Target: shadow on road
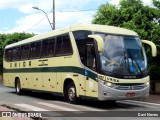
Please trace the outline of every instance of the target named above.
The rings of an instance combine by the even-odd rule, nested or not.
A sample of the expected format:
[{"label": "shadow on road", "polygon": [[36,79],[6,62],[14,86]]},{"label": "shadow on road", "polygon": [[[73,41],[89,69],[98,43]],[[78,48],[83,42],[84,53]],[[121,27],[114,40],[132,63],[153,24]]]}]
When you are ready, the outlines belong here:
[{"label": "shadow on road", "polygon": [[[108,101],[95,101],[83,99],[80,99],[80,100],[77,105],[80,105],[89,107],[101,109],[106,110],[111,110],[126,109],[130,109],[135,108],[133,109],[140,107],[142,108],[144,106],[135,105],[127,103],[122,102],[124,103],[122,103],[118,101],[114,103],[112,103]],[[63,97],[61,96],[54,95],[50,93],[35,92],[33,91],[25,91],[25,93],[21,96],[26,96],[34,98],[37,98],[43,100],[49,100],[54,102],[55,101],[65,102]],[[15,92],[11,92],[9,93],[16,94]]]}]

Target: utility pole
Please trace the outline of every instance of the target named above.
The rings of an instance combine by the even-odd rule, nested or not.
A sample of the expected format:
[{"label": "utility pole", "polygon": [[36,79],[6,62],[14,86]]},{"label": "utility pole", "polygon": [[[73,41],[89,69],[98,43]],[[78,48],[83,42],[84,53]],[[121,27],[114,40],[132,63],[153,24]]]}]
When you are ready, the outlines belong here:
[{"label": "utility pole", "polygon": [[52,27],[54,31],[55,29],[55,0],[53,0],[53,27]]}]

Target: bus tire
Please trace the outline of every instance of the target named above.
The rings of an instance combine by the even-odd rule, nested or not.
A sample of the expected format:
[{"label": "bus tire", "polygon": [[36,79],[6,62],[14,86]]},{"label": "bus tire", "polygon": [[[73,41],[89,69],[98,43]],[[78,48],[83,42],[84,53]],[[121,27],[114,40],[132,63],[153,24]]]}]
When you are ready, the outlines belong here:
[{"label": "bus tire", "polygon": [[78,100],[76,93],[76,88],[74,83],[72,82],[68,84],[66,94],[66,98],[67,102],[72,103],[70,104],[75,104],[79,101]]},{"label": "bus tire", "polygon": [[22,93],[21,84],[19,78],[16,80],[15,87],[16,93],[17,95],[21,95]]}]

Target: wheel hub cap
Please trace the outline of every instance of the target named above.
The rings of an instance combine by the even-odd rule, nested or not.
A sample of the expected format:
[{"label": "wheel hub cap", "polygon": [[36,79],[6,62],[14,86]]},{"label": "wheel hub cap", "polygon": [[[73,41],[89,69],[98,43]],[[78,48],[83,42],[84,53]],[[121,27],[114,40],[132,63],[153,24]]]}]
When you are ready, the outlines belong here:
[{"label": "wheel hub cap", "polygon": [[74,88],[70,88],[68,92],[69,98],[71,100],[73,100],[75,97],[75,89]]}]

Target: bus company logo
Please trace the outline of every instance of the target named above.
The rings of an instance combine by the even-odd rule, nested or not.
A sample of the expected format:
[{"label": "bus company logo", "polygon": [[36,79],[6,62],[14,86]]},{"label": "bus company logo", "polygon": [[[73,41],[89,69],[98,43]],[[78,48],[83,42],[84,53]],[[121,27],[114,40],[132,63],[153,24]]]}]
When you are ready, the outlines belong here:
[{"label": "bus company logo", "polygon": [[39,66],[48,66],[48,64],[44,62],[47,62],[49,60],[47,59],[44,60],[39,60],[40,63]]}]

